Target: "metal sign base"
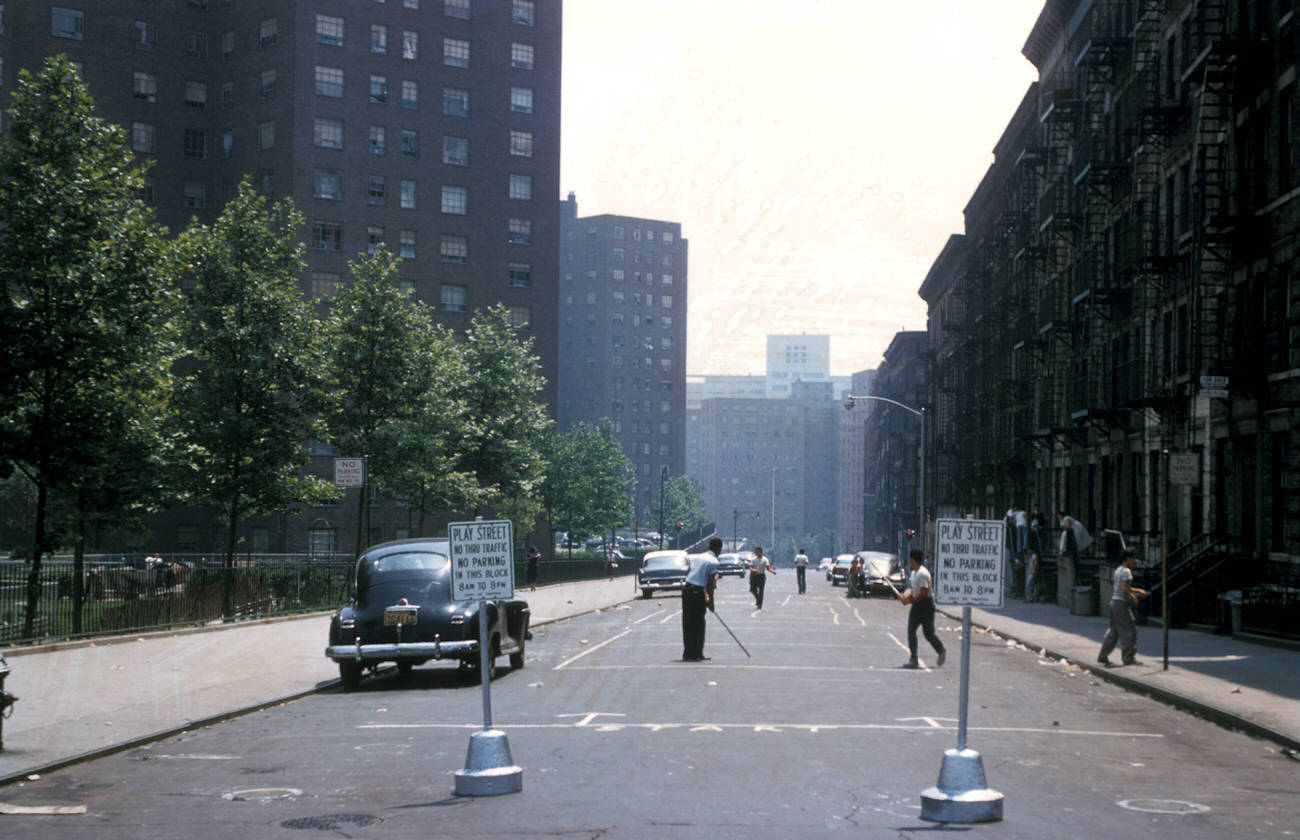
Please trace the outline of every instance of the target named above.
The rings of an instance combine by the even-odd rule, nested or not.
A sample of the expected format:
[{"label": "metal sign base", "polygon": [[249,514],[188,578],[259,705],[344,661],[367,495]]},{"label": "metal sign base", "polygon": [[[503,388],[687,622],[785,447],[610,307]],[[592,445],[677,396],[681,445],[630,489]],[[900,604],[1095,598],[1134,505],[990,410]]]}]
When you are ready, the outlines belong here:
[{"label": "metal sign base", "polygon": [[971,823],[997,821],[1002,819],[1003,794],[988,787],[981,758],[977,751],[969,749],[950,749],[945,751],[937,784],[921,793],[921,817],[926,820],[938,822]]},{"label": "metal sign base", "polygon": [[513,764],[506,733],[500,730],[488,729],[471,734],[465,767],[455,772],[455,794],[462,796],[492,796],[520,792],[522,788],[522,768]]}]

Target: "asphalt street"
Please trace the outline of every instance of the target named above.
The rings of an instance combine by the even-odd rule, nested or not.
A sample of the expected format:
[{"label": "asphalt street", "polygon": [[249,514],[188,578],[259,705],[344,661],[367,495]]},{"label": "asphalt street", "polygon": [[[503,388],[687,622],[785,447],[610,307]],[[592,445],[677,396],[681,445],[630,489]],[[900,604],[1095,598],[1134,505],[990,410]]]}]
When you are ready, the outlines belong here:
[{"label": "asphalt street", "polygon": [[483,726],[481,691],[445,663],[369,680],[356,692],[329,691],[64,770],[3,790],[8,806],[85,808],[85,814],[0,816],[4,838],[293,837],[300,830],[326,830],[348,837],[786,838],[814,836],[923,837],[936,830],[999,838],[1091,837],[1220,838],[1294,836],[1300,829],[1300,765],[1266,741],[1220,728],[990,634],[973,633],[969,746],[981,753],[990,785],[1006,796],[1002,823],[941,827],[920,820],[920,792],[935,782],[943,751],[955,745],[960,662],[958,628],[941,616],[938,631],[951,651],[942,669],[922,641],[923,670],[906,671],[906,609],[890,598],[846,600],[843,591],[810,574],[808,595],[793,594],[793,575],[781,575],[769,586],[764,610],[756,611],[741,580],[721,584],[718,610],[752,654],[751,659],[711,620],[704,663],[681,662],[680,601],[674,596],[642,600],[537,628],[524,670],[504,670],[492,686],[494,725],[508,734],[514,761],[525,770],[522,793],[473,800],[452,795],[453,772],[464,765],[470,734]]}]

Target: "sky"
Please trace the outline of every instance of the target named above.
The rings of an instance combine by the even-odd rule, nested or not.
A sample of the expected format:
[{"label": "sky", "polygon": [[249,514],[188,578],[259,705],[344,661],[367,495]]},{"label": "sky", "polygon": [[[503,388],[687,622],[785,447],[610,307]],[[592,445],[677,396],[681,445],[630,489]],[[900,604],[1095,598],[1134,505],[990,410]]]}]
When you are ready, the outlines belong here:
[{"label": "sky", "polygon": [[833,375],[876,367],[896,331],[925,328],[925,305],[916,291],[950,234],[963,232],[962,211],[992,161],[992,149],[1037,72],[1020,53],[1044,0],[654,0],[564,0],[561,196],[576,192],[579,217],[610,213],[680,222],[689,246],[688,374],[763,374],[766,334],[829,333]]}]

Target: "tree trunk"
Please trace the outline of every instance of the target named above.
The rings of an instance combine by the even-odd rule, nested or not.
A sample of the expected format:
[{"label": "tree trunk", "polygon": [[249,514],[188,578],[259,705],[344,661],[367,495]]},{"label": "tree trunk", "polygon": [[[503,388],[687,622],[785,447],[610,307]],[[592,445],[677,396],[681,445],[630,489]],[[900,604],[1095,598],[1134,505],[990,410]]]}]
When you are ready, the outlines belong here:
[{"label": "tree trunk", "polygon": [[42,482],[38,486],[38,494],[33,552],[27,583],[27,602],[23,628],[23,637],[29,639],[34,637],[35,621],[41,589],[40,574],[47,537],[45,532],[47,515],[48,493],[46,486]]},{"label": "tree trunk", "polygon": [[84,587],[84,555],[86,522],[83,514],[78,521],[78,535],[74,555],[73,600],[72,630],[75,636],[81,634],[83,630],[83,613],[85,592]]},{"label": "tree trunk", "polygon": [[227,531],[223,562],[222,599],[222,615],[224,619],[229,620],[233,618],[234,572],[234,556],[239,512],[237,502],[231,501],[227,524]]}]

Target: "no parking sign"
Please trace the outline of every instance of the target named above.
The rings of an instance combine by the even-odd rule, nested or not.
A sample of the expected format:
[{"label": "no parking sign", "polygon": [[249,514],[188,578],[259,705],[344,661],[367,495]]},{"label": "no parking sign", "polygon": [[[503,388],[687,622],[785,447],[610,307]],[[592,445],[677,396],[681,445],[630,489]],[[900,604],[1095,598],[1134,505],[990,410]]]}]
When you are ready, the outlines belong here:
[{"label": "no parking sign", "polygon": [[1003,572],[1004,522],[997,520],[938,519],[936,523],[935,585],[934,592],[936,603],[953,606],[973,606],[1001,608],[1003,604]]}]

